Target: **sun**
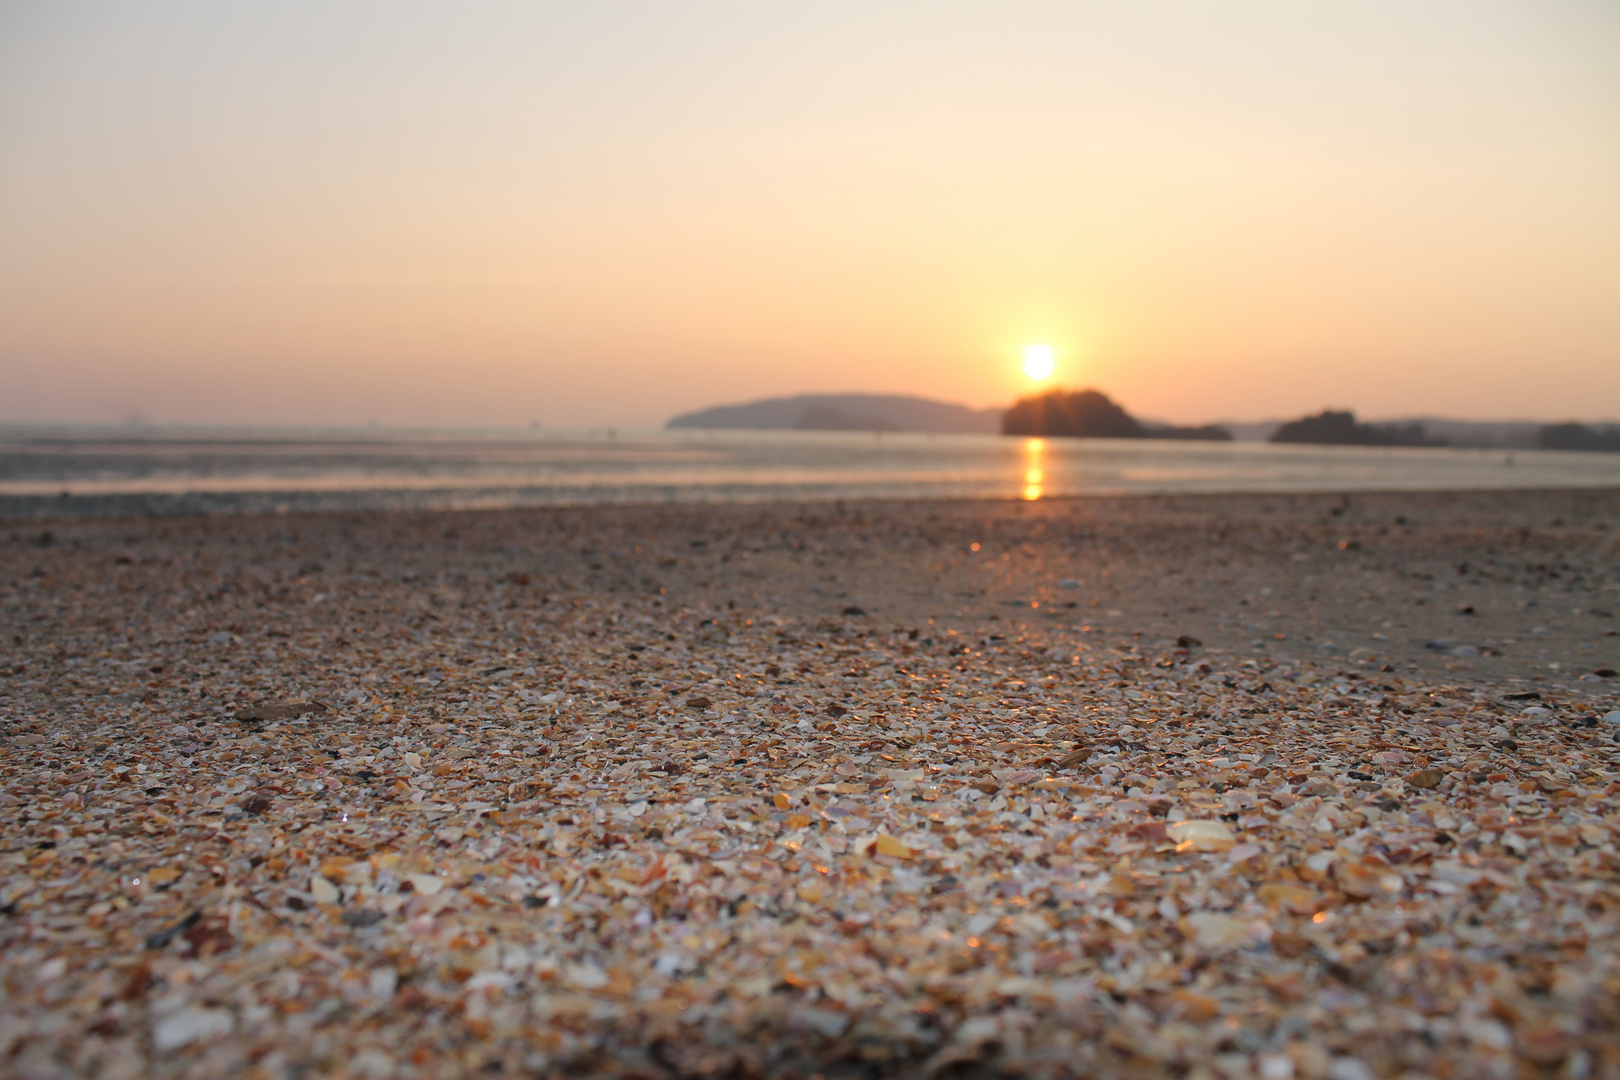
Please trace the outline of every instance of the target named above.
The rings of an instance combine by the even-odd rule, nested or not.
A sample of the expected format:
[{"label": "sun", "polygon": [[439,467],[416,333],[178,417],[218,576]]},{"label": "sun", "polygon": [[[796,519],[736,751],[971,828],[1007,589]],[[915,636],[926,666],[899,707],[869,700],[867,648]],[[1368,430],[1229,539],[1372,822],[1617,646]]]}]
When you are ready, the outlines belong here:
[{"label": "sun", "polygon": [[1042,344],[1030,344],[1024,349],[1023,370],[1029,378],[1039,381],[1051,377],[1055,366],[1052,346]]}]

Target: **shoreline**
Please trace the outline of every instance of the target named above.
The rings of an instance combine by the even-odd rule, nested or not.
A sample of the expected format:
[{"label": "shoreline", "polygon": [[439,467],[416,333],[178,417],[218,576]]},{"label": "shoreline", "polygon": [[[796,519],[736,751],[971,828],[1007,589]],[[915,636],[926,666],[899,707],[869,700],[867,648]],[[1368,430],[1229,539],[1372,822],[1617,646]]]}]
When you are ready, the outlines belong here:
[{"label": "shoreline", "polygon": [[809,501],[921,501],[1140,495],[1373,493],[1397,491],[1522,490],[1606,490],[1620,488],[1620,455],[1552,451],[1249,444],[1119,439],[1026,439],[997,436],[905,436],[882,439],[835,433],[730,432],[603,440],[536,440],[448,443],[429,439],[353,445],[294,439],[249,445],[158,440],[142,445],[86,441],[44,445],[0,444],[0,519],[61,519],[82,516],[335,512],[376,509],[406,512],[583,505],[792,505]]},{"label": "shoreline", "polygon": [[773,495],[718,497],[706,487],[646,486],[667,492],[665,499],[643,498],[641,489],[613,485],[600,488],[611,496],[592,501],[568,501],[557,498],[554,492],[590,490],[591,484],[556,487],[401,487],[382,485],[373,488],[287,489],[22,495],[0,494],[0,529],[57,522],[234,517],[282,517],[302,515],[543,512],[549,510],[657,510],[673,508],[731,507],[748,508],[927,506],[938,504],[1017,504],[1035,501],[1063,504],[1089,500],[1286,498],[1303,499],[1347,496],[1359,498],[1466,495],[1517,496],[1614,494],[1620,485],[1606,479],[1591,483],[1516,487],[1415,485],[1407,487],[1308,487],[1234,491],[1189,489],[1146,492],[1116,489],[1042,495],[1033,500],[1011,489],[1004,495],[842,494],[783,496],[781,484],[758,484],[759,490],[779,492]]},{"label": "shoreline", "polygon": [[5,765],[0,974],[12,1016],[0,1032],[0,1058],[20,1075],[453,1077],[472,1072],[629,1075],[1177,1075],[1202,1066],[1292,1076],[1469,1075],[1552,1066],[1599,1075],[1619,1062],[1620,812],[1620,489],[1518,492],[1179,495],[1004,501],[563,508],[27,522],[0,530],[11,647],[0,691],[0,759]]}]

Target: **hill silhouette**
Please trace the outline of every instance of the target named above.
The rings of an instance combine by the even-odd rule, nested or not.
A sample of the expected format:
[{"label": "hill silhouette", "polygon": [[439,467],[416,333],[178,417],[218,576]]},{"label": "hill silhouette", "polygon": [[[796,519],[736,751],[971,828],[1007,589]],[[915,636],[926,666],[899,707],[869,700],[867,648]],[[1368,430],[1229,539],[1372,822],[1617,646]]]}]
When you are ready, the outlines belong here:
[{"label": "hill silhouette", "polygon": [[1577,423],[1562,423],[1543,426],[1538,433],[1537,444],[1542,449],[1620,452],[1620,425],[1588,425]]},{"label": "hill silhouette", "polygon": [[1325,410],[1318,414],[1282,424],[1270,438],[1269,442],[1322,445],[1388,446],[1445,446],[1445,441],[1429,437],[1421,424],[1395,425],[1378,425],[1357,423],[1353,411]]},{"label": "hill silhouette", "polygon": [[1497,447],[1620,452],[1620,424],[1541,424],[1531,421],[1459,421],[1428,417],[1377,423],[1359,423],[1351,410],[1329,410],[1287,422],[1177,426],[1138,419],[1099,390],[1054,390],[1017,400],[1009,409],[980,409],[916,396],[857,394],[808,394],[712,407],[679,415],[666,422],[668,428],[901,432],[1030,436],[1127,438],[1227,441],[1234,439],[1320,445]]},{"label": "hill silhouette", "polygon": [[1002,416],[1002,432],[1006,435],[1056,437],[1191,439],[1211,441],[1229,441],[1232,436],[1227,430],[1214,425],[1195,427],[1148,424],[1138,420],[1100,391],[1087,389],[1075,392],[1056,390],[1018,400]]}]

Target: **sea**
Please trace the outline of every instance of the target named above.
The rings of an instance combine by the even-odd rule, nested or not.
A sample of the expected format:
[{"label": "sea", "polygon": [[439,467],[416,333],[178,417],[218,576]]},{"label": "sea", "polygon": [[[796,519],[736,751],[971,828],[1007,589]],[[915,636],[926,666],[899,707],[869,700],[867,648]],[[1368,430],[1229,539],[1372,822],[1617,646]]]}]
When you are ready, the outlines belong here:
[{"label": "sea", "polygon": [[773,431],[462,431],[121,428],[0,428],[0,520],[82,517],[648,504],[833,502],[841,500],[1030,499],[1153,493],[1338,492],[1620,487],[1620,454],[1441,448],[1374,448],[1107,439],[1038,439],[981,435]]}]

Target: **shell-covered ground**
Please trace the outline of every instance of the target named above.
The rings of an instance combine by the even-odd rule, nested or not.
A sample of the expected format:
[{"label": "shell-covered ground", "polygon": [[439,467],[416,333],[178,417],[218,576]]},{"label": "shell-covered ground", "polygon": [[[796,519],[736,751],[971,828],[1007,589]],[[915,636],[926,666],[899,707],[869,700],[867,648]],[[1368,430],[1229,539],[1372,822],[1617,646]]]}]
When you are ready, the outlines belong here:
[{"label": "shell-covered ground", "polygon": [[875,506],[678,508],[114,521],[0,527],[5,652],[0,667],[0,1070],[17,1077],[916,1076],[1483,1077],[1620,1075],[1620,752],[1617,701],[1620,491],[1420,496],[1167,498]]}]

